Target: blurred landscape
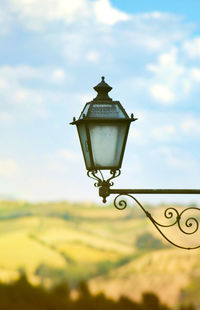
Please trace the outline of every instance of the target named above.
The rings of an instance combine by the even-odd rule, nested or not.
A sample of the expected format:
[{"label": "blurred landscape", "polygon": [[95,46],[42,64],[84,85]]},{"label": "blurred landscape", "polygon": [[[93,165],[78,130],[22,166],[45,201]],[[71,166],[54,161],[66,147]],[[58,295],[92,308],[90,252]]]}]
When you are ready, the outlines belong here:
[{"label": "blurred landscape", "polygon": [[[171,246],[156,232],[154,227],[135,206],[122,211],[117,210],[112,206],[100,206],[89,203],[51,202],[41,203],[30,203],[22,201],[0,201],[0,282],[9,283],[18,279],[22,273],[26,275],[31,284],[43,286],[47,289],[64,282],[70,286],[75,296],[77,285],[82,281],[86,282],[92,294],[104,292],[106,296],[117,300],[123,295],[133,300],[140,301],[143,292],[149,292],[157,294],[162,302],[173,307],[183,304],[187,305],[192,303],[198,308],[200,304],[200,297],[199,293],[200,285],[200,255],[199,250],[188,251],[175,248]],[[149,211],[162,222],[163,209],[167,207],[160,205],[156,207],[146,205]],[[171,235],[179,238],[178,233],[172,231]]]}]

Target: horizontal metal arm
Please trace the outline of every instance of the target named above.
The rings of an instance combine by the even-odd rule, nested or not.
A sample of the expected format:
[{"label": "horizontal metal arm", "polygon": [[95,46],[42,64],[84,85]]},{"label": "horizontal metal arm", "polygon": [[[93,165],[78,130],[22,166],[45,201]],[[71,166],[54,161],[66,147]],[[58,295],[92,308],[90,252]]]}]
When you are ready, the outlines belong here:
[{"label": "horizontal metal arm", "polygon": [[[144,206],[131,194],[196,194],[200,194],[200,189],[110,189],[115,184],[110,181],[120,175],[120,170],[110,170],[111,177],[105,180],[100,170],[98,176],[98,171],[88,171],[88,176],[91,178],[96,180],[95,186],[99,188],[99,196],[103,198],[103,203],[106,203],[106,198],[112,194],[117,195],[114,200],[114,205],[118,210],[122,210],[126,208],[128,203],[127,204],[126,198],[130,198],[138,205],[155,227],[162,236],[170,243],[178,248],[187,249],[187,250],[200,248],[200,243],[190,247],[178,244],[169,238],[165,233],[166,228],[176,227],[182,234],[187,235],[192,235],[200,231],[200,223],[199,216],[195,217],[194,218],[193,211],[199,212],[200,208],[194,206],[190,206],[182,210],[176,209],[175,207],[171,206],[165,209],[164,214],[165,219],[169,220],[169,224],[165,223],[160,223],[154,219],[150,212],[145,209]],[[192,212],[191,216],[187,216],[188,211]],[[197,242],[200,238],[196,238]]]},{"label": "horizontal metal arm", "polygon": [[[199,213],[200,208],[194,206],[190,206],[185,208],[176,208],[172,206],[167,207],[164,212],[164,218],[170,222],[168,223],[161,223],[156,220],[135,197],[130,194],[121,193],[117,195],[114,200],[114,206],[119,210],[123,210],[127,207],[128,203],[127,198],[131,198],[140,208],[162,236],[170,243],[175,246],[179,248],[188,250],[200,248],[199,235],[200,229],[200,222],[198,214],[194,215],[194,211]],[[184,235],[194,235],[197,233],[195,240],[196,240],[196,245],[187,246],[183,244],[178,244],[166,234],[167,233],[166,229],[172,227],[176,228],[178,233],[182,233]],[[174,231],[173,235],[176,240],[176,232]],[[189,211],[192,211],[190,216]]]},{"label": "horizontal metal arm", "polygon": [[110,189],[109,187],[109,194],[200,194],[200,189]]}]

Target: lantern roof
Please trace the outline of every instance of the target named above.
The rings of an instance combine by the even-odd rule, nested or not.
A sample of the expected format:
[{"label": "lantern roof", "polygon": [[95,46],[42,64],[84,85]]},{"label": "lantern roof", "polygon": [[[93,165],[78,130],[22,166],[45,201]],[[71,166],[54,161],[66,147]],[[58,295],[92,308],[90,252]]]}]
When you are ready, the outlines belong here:
[{"label": "lantern roof", "polygon": [[113,88],[105,82],[105,80],[103,76],[100,83],[93,88],[97,92],[97,96],[91,101],[86,103],[78,120],[74,118],[72,124],[77,126],[78,133],[87,170],[90,171],[101,169],[101,170],[120,169],[121,166],[130,123],[136,120],[132,113],[130,118],[119,101],[113,101],[108,95],[109,91]]},{"label": "lantern roof", "polygon": [[108,94],[112,89],[112,87],[107,84],[104,77],[102,77],[101,82],[94,87],[93,87],[96,92],[97,92],[97,96],[91,101],[87,103],[83,109],[79,118],[76,122],[75,118],[71,124],[75,124],[78,122],[93,120],[95,121],[106,120],[110,120],[115,121],[113,120],[126,121],[131,122],[136,120],[133,116],[129,117],[125,110],[119,101],[113,101],[108,95]]}]

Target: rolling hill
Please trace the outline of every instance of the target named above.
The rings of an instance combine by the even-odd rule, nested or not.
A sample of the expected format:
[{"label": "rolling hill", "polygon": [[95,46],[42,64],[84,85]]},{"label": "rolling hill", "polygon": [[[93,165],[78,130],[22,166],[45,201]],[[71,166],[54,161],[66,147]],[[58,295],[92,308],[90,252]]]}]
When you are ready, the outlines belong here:
[{"label": "rolling hill", "polygon": [[[177,249],[167,245],[146,218],[135,208],[128,208],[123,211],[118,211],[112,206],[101,206],[85,203],[54,202],[33,204],[21,201],[0,201],[0,281],[10,281],[17,278],[21,272],[25,272],[32,283],[41,283],[48,287],[55,283],[62,281],[68,281],[74,288],[80,280],[87,280],[91,290],[96,293],[102,290],[108,295],[118,299],[120,295],[126,295],[133,299],[139,299],[143,291],[152,291],[160,295],[162,301],[174,306],[181,301],[186,303],[194,300],[198,303],[198,275],[200,275],[199,250],[189,251]],[[155,208],[148,206],[159,221],[163,220],[162,216],[163,210],[159,207]],[[180,236],[173,230],[170,237],[175,237],[182,241]]]}]

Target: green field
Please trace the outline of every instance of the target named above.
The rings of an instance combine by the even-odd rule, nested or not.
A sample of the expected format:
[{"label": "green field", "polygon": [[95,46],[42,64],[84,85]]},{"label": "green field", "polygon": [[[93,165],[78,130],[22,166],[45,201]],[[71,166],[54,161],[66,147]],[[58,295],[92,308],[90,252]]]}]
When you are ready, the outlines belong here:
[{"label": "green field", "polygon": [[[128,208],[123,211],[118,211],[112,206],[107,207],[84,203],[80,204],[64,202],[52,203],[39,203],[35,204],[19,201],[0,201],[0,281],[11,281],[17,278],[21,272],[25,272],[32,283],[40,283],[48,287],[60,281],[68,281],[74,288],[80,280],[87,280],[92,291],[96,293],[103,290],[109,296],[117,298],[122,294],[138,300],[143,291],[152,291],[160,295],[161,300],[171,305],[177,304],[181,301],[186,302],[196,299],[197,304],[200,300],[199,295],[198,275],[200,275],[200,250],[190,251],[179,250],[167,245],[146,218],[134,208]],[[149,206],[152,213],[161,221],[162,210],[160,206],[156,209]],[[181,237],[173,230],[170,237],[175,237],[182,243]],[[199,240],[192,237],[194,242]]]}]

